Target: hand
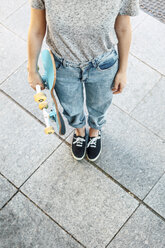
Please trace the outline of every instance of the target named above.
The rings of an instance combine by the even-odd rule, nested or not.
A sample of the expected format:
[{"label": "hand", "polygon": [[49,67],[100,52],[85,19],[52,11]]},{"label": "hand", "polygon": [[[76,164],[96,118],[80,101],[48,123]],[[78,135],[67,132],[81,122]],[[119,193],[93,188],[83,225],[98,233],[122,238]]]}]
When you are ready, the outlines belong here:
[{"label": "hand", "polygon": [[115,77],[114,82],[115,82],[113,88],[112,87],[113,94],[118,94],[122,92],[124,87],[125,87],[127,79],[125,78],[127,77],[126,72],[124,72],[118,71]]},{"label": "hand", "polygon": [[42,80],[41,76],[40,76],[39,72],[28,72],[28,81],[31,87],[35,90],[36,90],[36,86],[37,84],[41,86],[41,90],[43,90],[45,88],[43,83]]}]

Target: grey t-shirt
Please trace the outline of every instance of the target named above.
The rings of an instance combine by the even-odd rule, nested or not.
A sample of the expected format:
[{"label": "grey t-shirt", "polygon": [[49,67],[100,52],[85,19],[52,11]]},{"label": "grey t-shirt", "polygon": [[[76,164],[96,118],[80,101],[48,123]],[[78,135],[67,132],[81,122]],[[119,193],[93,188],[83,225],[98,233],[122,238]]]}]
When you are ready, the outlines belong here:
[{"label": "grey t-shirt", "polygon": [[95,57],[110,50],[118,41],[114,27],[115,21],[117,15],[124,15],[135,16],[139,14],[139,0],[69,0],[29,0],[32,8],[45,9],[46,15],[47,26],[46,43],[52,51],[58,54],[58,56],[65,58],[65,59],[76,63],[89,61]]}]

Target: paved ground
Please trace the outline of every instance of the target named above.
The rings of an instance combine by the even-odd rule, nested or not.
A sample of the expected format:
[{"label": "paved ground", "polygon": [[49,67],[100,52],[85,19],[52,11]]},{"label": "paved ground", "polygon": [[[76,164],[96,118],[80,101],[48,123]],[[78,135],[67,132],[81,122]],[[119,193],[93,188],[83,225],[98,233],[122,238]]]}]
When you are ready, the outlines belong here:
[{"label": "paved ground", "polygon": [[158,19],[159,20],[163,23],[165,23],[165,1],[163,0],[141,0],[139,1],[141,9],[143,9],[143,11],[152,16]]},{"label": "paved ground", "polygon": [[42,116],[33,100],[34,91],[28,86],[26,69],[27,59],[27,32],[29,20],[29,4],[26,0],[8,1],[3,0],[0,12],[1,20],[0,59],[1,63],[0,72],[0,104],[1,108],[0,115],[1,120],[0,133],[0,248],[27,248],[31,247],[50,248],[77,248],[81,247],[96,248],[130,248],[134,247],[143,248],[165,248],[165,176],[164,172],[165,166],[165,108],[165,61],[164,57],[165,45],[165,25],[142,11],[138,17],[132,17],[133,37],[129,60],[127,85],[122,94],[115,95],[107,116],[107,123],[103,130],[103,148],[102,155],[96,163],[90,163],[86,161],[78,162],[73,159],[70,152],[70,144],[73,130],[67,126],[67,133],[64,137],[56,135],[48,136],[44,135],[44,128]]}]

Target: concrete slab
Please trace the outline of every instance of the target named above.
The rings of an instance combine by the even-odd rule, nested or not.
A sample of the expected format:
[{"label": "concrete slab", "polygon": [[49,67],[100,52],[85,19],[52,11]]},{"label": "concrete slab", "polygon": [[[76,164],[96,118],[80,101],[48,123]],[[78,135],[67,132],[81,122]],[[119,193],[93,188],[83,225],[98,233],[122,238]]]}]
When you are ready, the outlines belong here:
[{"label": "concrete slab", "polygon": [[155,215],[145,207],[144,206],[140,206],[139,208],[133,215],[113,240],[107,247],[108,248],[126,248],[130,247],[151,248],[157,248],[155,247],[164,248],[165,246],[165,225],[164,221]]},{"label": "concrete slab", "polygon": [[55,135],[47,136],[43,131],[44,127],[40,123],[35,120],[28,114],[16,104],[7,97],[0,93],[0,103],[1,107],[0,116],[1,121],[0,130],[1,149],[0,164],[0,172],[4,175],[18,187],[24,182],[43,161],[48,156],[54,151],[61,142]]},{"label": "concrete slab", "polygon": [[1,25],[0,26],[0,33],[1,37],[0,42],[0,49],[1,47],[0,54],[0,59],[1,63],[0,70],[0,84],[24,62],[27,58],[27,46],[26,42],[21,39],[17,36],[5,28]]},{"label": "concrete slab", "polygon": [[130,54],[129,56],[127,74],[127,82],[125,88],[124,88],[122,93],[120,94],[113,95],[113,103],[118,106],[126,112],[129,113],[133,110],[136,106],[153,87],[158,81],[161,77],[161,74],[158,73],[154,70],[153,70],[148,66],[144,63],[143,63]]},{"label": "concrete slab", "polygon": [[54,247],[61,248],[61,247],[66,248],[78,248],[83,247],[77,242],[61,228],[47,216],[30,201],[24,196],[19,192],[5,207],[0,213],[0,232],[1,248],[18,247],[28,248],[31,247],[50,248]]},{"label": "concrete slab", "polygon": [[147,197],[145,198],[145,202],[149,205],[157,212],[162,216],[165,218],[165,174],[158,182],[155,186],[151,191]]},{"label": "concrete slab", "polygon": [[132,31],[134,31],[138,25],[144,21],[148,16],[148,14],[146,14],[143,10],[139,9],[139,15],[135,16],[131,16],[130,19],[131,21]]},{"label": "concrete slab", "polygon": [[0,190],[1,188],[0,193],[0,210],[4,205],[12,196],[17,190],[14,186],[7,181],[7,179],[5,179],[1,174],[0,177]]},{"label": "concrete slab", "polygon": [[19,36],[20,37],[26,41],[27,40],[28,32],[28,27],[30,23],[30,6],[29,1],[23,5],[19,8],[11,15],[6,19],[3,22],[4,25]]},{"label": "concrete slab", "polygon": [[[140,198],[144,198],[149,191],[157,181],[164,171],[165,157],[165,145],[162,140],[141,125],[135,120],[112,104],[107,113],[107,117],[106,118],[107,122],[102,130],[102,141],[103,145],[102,149],[102,153],[99,158],[95,163],[114,178]],[[67,139],[68,142],[71,143],[72,137],[72,133]]]},{"label": "concrete slab", "polygon": [[136,107],[131,113],[131,117],[132,116],[143,124],[155,133],[159,135],[161,137],[165,139],[165,90],[165,77],[162,77],[161,79],[155,86],[145,97]]},{"label": "concrete slab", "polygon": [[2,22],[4,20],[13,13],[27,1],[25,0],[19,0],[15,1],[9,0],[5,1],[7,0],[1,0],[0,16],[0,22]]},{"label": "concrete slab", "polygon": [[133,34],[131,48],[131,53],[161,73],[165,75],[165,61],[164,56],[165,44],[164,40],[165,34],[165,25],[151,16],[148,16],[143,23],[139,24],[137,28],[135,30]]},{"label": "concrete slab", "polygon": [[[30,86],[28,82],[27,63],[26,61],[19,69],[0,86],[0,88],[13,98],[16,101],[35,116],[41,121],[44,123],[44,119],[42,111],[38,108],[38,104],[34,100],[34,96],[35,92]],[[65,139],[72,131],[72,127],[69,127],[69,126],[65,117],[64,118],[66,126],[66,131],[67,131],[65,135],[61,135],[61,137]],[[50,111],[51,107],[51,102],[52,102],[49,91],[48,90],[44,90],[45,94],[46,94],[48,99],[49,107],[48,111]],[[40,56],[39,63],[41,76],[42,74],[43,76],[43,68],[41,62],[41,54]],[[55,122],[51,122],[54,128],[56,133],[58,133],[57,129],[56,124]],[[62,108],[59,103],[58,99],[57,98],[59,108],[62,114]],[[43,135],[44,133],[44,126],[43,128]]]},{"label": "concrete slab", "polygon": [[20,189],[54,219],[76,238],[87,247],[93,248],[96,247],[102,248],[109,241],[138,205],[138,202],[114,183],[101,172],[87,162],[83,161],[79,162],[72,158],[70,148],[63,143],[57,150],[33,175]]}]

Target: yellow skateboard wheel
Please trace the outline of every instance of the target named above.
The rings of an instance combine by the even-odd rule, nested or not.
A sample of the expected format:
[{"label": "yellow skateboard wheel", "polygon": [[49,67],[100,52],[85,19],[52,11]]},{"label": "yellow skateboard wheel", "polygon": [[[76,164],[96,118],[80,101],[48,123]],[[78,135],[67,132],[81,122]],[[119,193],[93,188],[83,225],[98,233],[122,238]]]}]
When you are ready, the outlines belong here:
[{"label": "yellow skateboard wheel", "polygon": [[34,95],[34,100],[39,103],[42,102],[43,102],[47,99],[45,94],[42,92],[38,93]]},{"label": "yellow skateboard wheel", "polygon": [[45,130],[44,130],[46,134],[53,134],[55,132],[53,127],[49,126],[51,127],[46,127]]},{"label": "yellow skateboard wheel", "polygon": [[44,109],[42,108],[46,108],[47,110],[48,107],[48,103],[44,101],[44,102],[39,103],[39,109],[42,110]]}]

